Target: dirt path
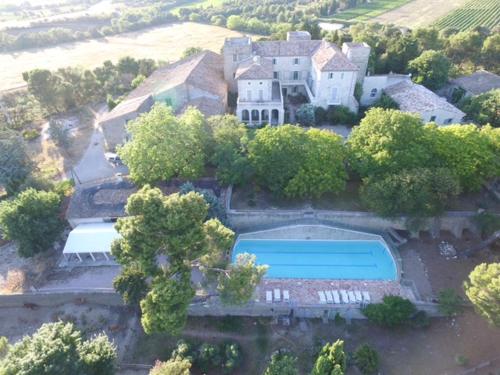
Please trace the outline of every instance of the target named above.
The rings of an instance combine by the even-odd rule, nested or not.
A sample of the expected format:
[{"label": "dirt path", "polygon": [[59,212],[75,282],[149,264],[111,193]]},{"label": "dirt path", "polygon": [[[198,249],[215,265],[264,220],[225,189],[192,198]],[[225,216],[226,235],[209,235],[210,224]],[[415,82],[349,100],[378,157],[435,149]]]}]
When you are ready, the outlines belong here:
[{"label": "dirt path", "polygon": [[372,19],[373,22],[388,23],[393,23],[397,25],[404,26],[411,28],[419,27],[429,25],[440,18],[444,16],[453,10],[463,5],[468,0],[414,0],[414,1]]}]

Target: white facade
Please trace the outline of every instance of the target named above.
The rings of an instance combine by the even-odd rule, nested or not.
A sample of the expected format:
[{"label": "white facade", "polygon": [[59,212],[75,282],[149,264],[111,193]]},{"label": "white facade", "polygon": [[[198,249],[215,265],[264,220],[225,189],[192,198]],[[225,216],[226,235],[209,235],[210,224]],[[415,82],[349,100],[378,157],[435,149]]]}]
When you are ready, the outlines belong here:
[{"label": "white facade", "polygon": [[[285,120],[285,113],[291,106],[288,100],[289,95],[303,94],[312,105],[326,108],[331,105],[341,105],[349,107],[355,113],[358,109],[358,104],[354,96],[355,85],[360,76],[364,77],[370,51],[370,47],[365,44],[345,44],[342,51],[333,44],[319,40],[312,40],[307,32],[293,32],[288,34],[287,41],[252,42],[250,38],[230,38],[226,40],[223,51],[225,64],[224,69],[229,88],[238,95],[236,114],[244,122],[251,125],[269,124],[283,124]],[[355,61],[351,61],[347,56],[351,56]]]},{"label": "white facade", "polygon": [[362,90],[362,95],[360,100],[360,104],[365,107],[372,105],[379,100],[385,88],[402,81],[411,81],[411,75],[395,74],[387,74],[385,75],[380,75],[366,76],[363,81]]}]

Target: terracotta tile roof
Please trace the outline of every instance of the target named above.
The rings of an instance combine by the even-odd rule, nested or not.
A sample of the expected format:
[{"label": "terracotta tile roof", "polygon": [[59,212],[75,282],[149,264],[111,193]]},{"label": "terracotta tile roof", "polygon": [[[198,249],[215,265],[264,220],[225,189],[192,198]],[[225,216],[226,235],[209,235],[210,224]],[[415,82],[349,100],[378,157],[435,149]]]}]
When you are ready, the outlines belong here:
[{"label": "terracotta tile roof", "polygon": [[273,65],[272,60],[258,56],[253,56],[241,62],[236,70],[235,79],[273,79]]},{"label": "terracotta tile roof", "polygon": [[226,84],[223,78],[223,60],[222,56],[211,51],[206,50],[199,53],[171,64],[165,66],[158,69],[139,86],[128,95],[127,99],[150,94],[155,95],[181,84],[187,83],[195,87],[223,97],[226,95]]},{"label": "terracotta tile roof", "polygon": [[269,41],[253,42],[253,52],[257,55],[265,57],[294,56],[311,56],[321,43],[321,40],[294,40],[290,41]]},{"label": "terracotta tile roof", "polygon": [[320,71],[358,71],[359,67],[352,63],[342,52],[338,47],[331,43],[324,41],[322,41],[320,46],[317,49],[312,57],[313,63],[318,67]]},{"label": "terracotta tile roof", "polygon": [[470,75],[466,76],[459,77],[451,81],[452,84],[455,84],[474,95],[479,95],[494,89],[500,89],[500,76],[490,72],[484,70],[480,70]]},{"label": "terracotta tile roof", "polygon": [[453,105],[447,102],[444,98],[439,96],[430,90],[421,85],[416,84],[409,81],[403,81],[390,86],[388,86],[383,91],[399,104],[401,110],[407,112],[419,113],[439,109],[450,111],[464,116],[465,114]]},{"label": "terracotta tile roof", "polygon": [[151,101],[151,106],[153,103],[152,95],[145,95],[129,99],[127,98],[121,102],[111,111],[105,114],[100,120],[100,122],[105,122],[122,116],[133,112],[137,112],[146,101]]}]

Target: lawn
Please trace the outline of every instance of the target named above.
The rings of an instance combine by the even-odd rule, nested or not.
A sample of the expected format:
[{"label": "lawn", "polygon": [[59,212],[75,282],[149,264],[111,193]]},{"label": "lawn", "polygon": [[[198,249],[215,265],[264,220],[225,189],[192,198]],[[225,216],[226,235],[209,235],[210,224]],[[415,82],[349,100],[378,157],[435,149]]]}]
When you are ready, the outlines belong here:
[{"label": "lawn", "polygon": [[412,0],[374,0],[355,7],[351,9],[348,9],[332,16],[333,17],[324,18],[324,20],[336,21],[340,22],[345,21],[352,23],[360,22],[369,20],[379,15],[394,9],[402,6]]},{"label": "lawn", "polygon": [[468,30],[480,26],[484,26],[490,28],[500,25],[500,2],[497,0],[471,0],[461,7],[457,9],[440,19],[434,25],[440,29],[449,27],[461,30]]},{"label": "lawn", "polygon": [[9,67],[0,71],[0,90],[4,90],[25,85],[22,76],[23,72],[37,68],[54,70],[61,67],[70,66],[81,66],[87,68],[92,68],[102,64],[106,60],[116,61],[120,58],[128,55],[138,58],[149,58],[165,61],[176,61],[187,47],[199,47],[219,52],[226,37],[240,36],[240,33],[220,27],[195,23],[186,22],[157,27],[135,32],[122,34],[115,36],[72,43],[62,44],[57,46],[39,49],[34,49],[20,52],[0,54],[0,66]]}]

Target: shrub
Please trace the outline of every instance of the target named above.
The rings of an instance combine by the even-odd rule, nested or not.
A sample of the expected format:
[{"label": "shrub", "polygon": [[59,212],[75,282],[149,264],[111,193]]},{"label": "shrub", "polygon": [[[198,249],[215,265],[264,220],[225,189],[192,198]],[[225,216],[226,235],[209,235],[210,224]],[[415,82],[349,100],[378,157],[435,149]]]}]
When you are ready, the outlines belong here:
[{"label": "shrub", "polygon": [[416,311],[415,305],[410,301],[401,297],[392,295],[384,296],[382,303],[374,304],[370,304],[361,311],[368,319],[370,321],[382,326],[393,328],[409,323],[412,316]]},{"label": "shrub", "polygon": [[379,357],[377,351],[372,348],[369,345],[365,344],[357,348],[356,352],[354,354],[354,360],[356,365],[363,375],[368,375],[376,373],[378,369],[379,365]]},{"label": "shrub", "polygon": [[1,336],[0,337],[0,359],[4,357],[7,353],[9,349],[9,343],[7,337]]},{"label": "shrub", "polygon": [[318,106],[319,107],[315,107],[315,117],[316,125],[319,126],[323,124],[327,119],[327,110],[322,107]]},{"label": "shrub", "polygon": [[412,316],[412,317],[410,321],[410,325],[414,328],[418,328],[419,329],[428,327],[430,324],[430,320],[426,312],[422,310],[421,310]]},{"label": "shrub", "polygon": [[375,102],[373,103],[371,107],[387,109],[399,109],[399,104],[392,99],[391,97],[384,93],[383,93],[379,99]]},{"label": "shrub", "polygon": [[34,129],[30,129],[28,130],[24,130],[22,133],[23,138],[28,141],[33,140],[39,137],[40,136],[40,132],[38,130]]},{"label": "shrub", "polygon": [[51,139],[60,147],[67,148],[70,146],[71,142],[68,132],[64,125],[61,121],[51,120],[49,123],[49,134]]},{"label": "shrub", "polygon": [[452,289],[444,289],[439,292],[438,297],[439,304],[438,307],[439,311],[449,317],[456,315],[462,311],[462,304],[463,302],[461,297]]},{"label": "shrub", "polygon": [[350,125],[354,125],[358,119],[357,114],[351,112],[349,108],[344,106],[329,106],[327,112],[327,120],[333,124]]},{"label": "shrub", "polygon": [[497,230],[500,229],[500,217],[494,214],[484,211],[474,216],[473,220],[483,236],[487,236],[490,235]]},{"label": "shrub", "polygon": [[285,352],[277,352],[272,355],[270,365],[265,369],[264,375],[298,375],[297,362],[297,358],[294,356]]},{"label": "shrub", "polygon": [[297,109],[296,114],[296,118],[298,123],[303,126],[311,126],[315,125],[316,121],[315,116],[315,107],[311,104],[303,104]]},{"label": "shrub", "polygon": [[38,191],[30,188],[20,193],[15,199],[0,203],[0,228],[3,230],[5,238],[16,241],[19,246],[19,254],[24,257],[29,257],[46,250],[51,246],[60,234],[62,229],[62,223],[59,216],[61,197],[54,192]]},{"label": "shrub", "polygon": [[344,375],[347,365],[347,359],[346,355],[344,351],[344,343],[342,340],[338,340],[332,344],[326,344],[321,350],[316,360],[312,370],[311,375]]}]

